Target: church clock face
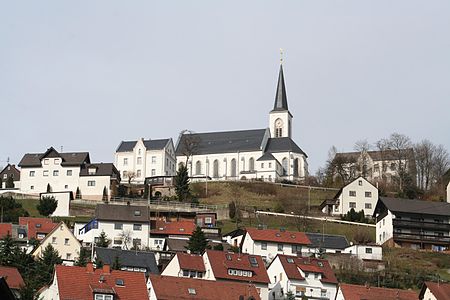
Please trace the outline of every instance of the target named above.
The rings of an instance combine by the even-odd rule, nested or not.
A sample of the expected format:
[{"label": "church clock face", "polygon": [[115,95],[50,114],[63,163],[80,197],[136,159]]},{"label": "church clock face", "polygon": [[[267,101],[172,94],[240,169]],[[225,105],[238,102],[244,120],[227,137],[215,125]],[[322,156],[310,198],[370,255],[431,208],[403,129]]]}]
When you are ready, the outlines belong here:
[{"label": "church clock face", "polygon": [[283,121],[281,119],[277,119],[275,122],[275,126],[278,128],[281,128],[283,125]]}]

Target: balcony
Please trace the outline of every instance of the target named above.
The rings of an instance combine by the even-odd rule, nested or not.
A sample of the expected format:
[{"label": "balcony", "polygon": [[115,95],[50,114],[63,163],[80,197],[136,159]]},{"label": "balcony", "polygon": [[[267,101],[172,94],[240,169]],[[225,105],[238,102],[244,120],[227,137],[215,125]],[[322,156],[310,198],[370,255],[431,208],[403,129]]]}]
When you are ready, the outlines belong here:
[{"label": "balcony", "polygon": [[443,236],[431,235],[416,233],[394,233],[394,240],[399,241],[415,242],[424,243],[431,243],[441,245],[450,245],[450,236]]},{"label": "balcony", "polygon": [[450,224],[448,223],[443,223],[424,221],[403,220],[401,219],[394,219],[393,222],[394,227],[401,228],[409,228],[409,229],[413,228],[431,230],[444,231],[449,232],[450,230]]}]

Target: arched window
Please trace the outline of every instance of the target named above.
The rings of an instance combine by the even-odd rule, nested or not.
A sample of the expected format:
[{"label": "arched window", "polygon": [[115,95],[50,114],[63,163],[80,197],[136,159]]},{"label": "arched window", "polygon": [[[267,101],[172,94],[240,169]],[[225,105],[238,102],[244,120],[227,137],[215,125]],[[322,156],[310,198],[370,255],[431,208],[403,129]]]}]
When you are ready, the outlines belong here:
[{"label": "arched window", "polygon": [[182,163],[181,161],[178,165],[178,169],[182,168],[184,165],[183,161]]},{"label": "arched window", "polygon": [[288,160],[287,158],[283,158],[282,163],[283,172],[283,176],[289,175],[288,174]]},{"label": "arched window", "polygon": [[231,161],[231,177],[236,177],[237,175],[236,160],[233,158]]},{"label": "arched window", "polygon": [[196,169],[195,173],[196,175],[200,175],[201,173],[201,163],[202,162],[198,161],[196,163],[195,171]]},{"label": "arched window", "polygon": [[294,164],[293,175],[297,177],[299,176],[299,159],[297,158],[295,159],[294,160]]},{"label": "arched window", "polygon": [[216,160],[214,160],[213,165],[213,176],[214,178],[218,178],[219,176],[219,162],[216,158]]},{"label": "arched window", "polygon": [[249,171],[254,171],[254,159],[252,156],[249,160]]}]

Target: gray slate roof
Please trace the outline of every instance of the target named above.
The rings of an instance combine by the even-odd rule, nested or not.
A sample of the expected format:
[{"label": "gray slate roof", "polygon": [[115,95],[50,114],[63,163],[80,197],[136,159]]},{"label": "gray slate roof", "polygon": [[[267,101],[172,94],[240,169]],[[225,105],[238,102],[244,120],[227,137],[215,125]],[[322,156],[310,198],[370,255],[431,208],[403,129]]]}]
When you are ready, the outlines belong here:
[{"label": "gray slate roof", "polygon": [[[89,164],[83,165],[80,171],[80,176],[111,176],[115,175],[116,176],[120,176],[120,173],[112,163],[97,163],[95,164]],[[89,175],[88,170],[93,167],[97,168],[96,169],[96,174],[94,175]]]},{"label": "gray slate roof", "polygon": [[[178,252],[187,252],[188,240],[186,239],[180,239],[166,238],[166,249],[167,251]],[[232,246],[226,243],[220,243],[224,246],[224,251],[228,251],[231,247]],[[208,241],[208,245],[212,247],[211,248],[219,244],[211,241]]]},{"label": "gray slate roof", "polygon": [[271,153],[267,152],[264,155],[257,159],[257,161],[269,161],[276,160],[276,159]]},{"label": "gray slate roof", "polygon": [[182,156],[187,143],[194,141],[197,146],[193,154],[201,155],[204,154],[227,153],[253,151],[258,151],[262,150],[265,134],[268,133],[268,129],[257,129],[255,130],[229,131],[223,132],[198,133],[190,134],[183,134],[180,138],[177,145],[176,152],[176,156]]},{"label": "gray slate roof", "polygon": [[274,107],[272,111],[284,111],[288,110],[287,96],[286,91],[284,78],[284,74],[282,65],[280,65],[280,67],[278,81],[275,99]]},{"label": "gray slate roof", "polygon": [[321,233],[306,233],[307,236],[311,242],[310,248],[311,247],[320,248],[320,247],[328,249],[344,249],[346,248],[350,245],[348,241],[345,236],[338,235],[334,235],[326,234],[322,235]]},{"label": "gray slate roof", "polygon": [[[149,210],[147,206],[142,206],[106,204],[99,204],[96,206],[95,217],[98,220],[118,221],[129,222],[134,222],[145,223],[149,222]],[[136,214],[137,211],[140,214]]]},{"label": "gray slate roof", "polygon": [[412,213],[424,215],[428,214],[431,215],[447,216],[450,217],[450,203],[444,202],[436,202],[420,200],[410,199],[394,198],[380,197],[377,206],[376,211],[381,203],[385,205],[391,212],[395,212]]},{"label": "gray slate roof", "polygon": [[143,268],[147,269],[147,274],[155,274],[159,275],[160,273],[158,269],[155,256],[153,252],[149,252],[126,250],[117,249],[109,248],[104,248],[96,247],[95,250],[97,256],[103,263],[113,265],[116,257],[118,257],[121,266],[132,267],[136,267]]},{"label": "gray slate roof", "polygon": [[306,157],[308,156],[306,154],[291,138],[287,137],[283,137],[281,138],[270,138],[268,142],[266,147],[265,152],[275,153],[280,152],[289,152],[289,151],[302,154]]},{"label": "gray slate roof", "polygon": [[[169,143],[170,139],[159,139],[157,140],[144,140],[143,143],[147,150],[162,150]],[[134,148],[137,142],[138,141],[122,141],[118,147],[116,151],[117,152],[129,152],[133,151]]]},{"label": "gray slate roof", "polygon": [[21,160],[18,165],[21,167],[41,167],[41,159],[48,157],[61,157],[62,161],[61,166],[79,166],[85,163],[90,163],[89,152],[74,152],[60,153],[56,151],[52,146],[46,152],[42,153],[29,153],[25,154]]},{"label": "gray slate roof", "polygon": [[[396,160],[398,159],[398,155],[397,150],[385,150],[383,151],[367,151],[367,153],[371,158],[372,160],[376,161],[385,160],[387,161],[392,160]],[[336,158],[341,158],[345,161],[354,161],[358,160],[361,155],[361,152],[342,152],[340,153],[336,153]],[[404,157],[414,158],[414,152],[412,148],[410,149],[404,149],[404,153],[401,155]]]}]

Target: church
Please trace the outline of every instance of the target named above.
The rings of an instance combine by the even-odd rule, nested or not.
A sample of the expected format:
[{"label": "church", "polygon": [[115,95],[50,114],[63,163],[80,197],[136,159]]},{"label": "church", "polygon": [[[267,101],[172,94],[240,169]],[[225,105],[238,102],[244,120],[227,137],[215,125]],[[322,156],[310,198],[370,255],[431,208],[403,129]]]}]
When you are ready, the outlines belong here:
[{"label": "church", "polygon": [[274,106],[269,115],[269,127],[261,129],[217,132],[197,133],[186,132],[180,135],[177,142],[175,154],[178,165],[187,163],[189,175],[194,179],[207,178],[214,180],[260,180],[274,182],[286,180],[298,182],[303,180],[308,175],[307,155],[292,139],[292,121],[293,117],[289,110],[282,64],[280,64],[279,74]]}]

